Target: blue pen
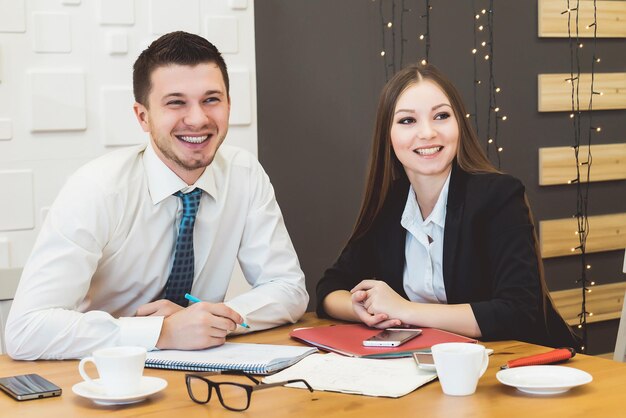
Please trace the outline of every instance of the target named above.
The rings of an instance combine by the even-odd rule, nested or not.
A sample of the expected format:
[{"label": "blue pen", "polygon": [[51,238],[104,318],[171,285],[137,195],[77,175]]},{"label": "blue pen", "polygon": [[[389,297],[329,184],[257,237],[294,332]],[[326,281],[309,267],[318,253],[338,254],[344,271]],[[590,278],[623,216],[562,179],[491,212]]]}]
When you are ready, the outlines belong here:
[{"label": "blue pen", "polygon": [[[194,296],[188,293],[186,293],[184,297],[188,300],[194,303],[198,303],[202,301],[201,300]],[[245,328],[250,328],[250,326],[244,322],[238,325],[240,325]]]}]

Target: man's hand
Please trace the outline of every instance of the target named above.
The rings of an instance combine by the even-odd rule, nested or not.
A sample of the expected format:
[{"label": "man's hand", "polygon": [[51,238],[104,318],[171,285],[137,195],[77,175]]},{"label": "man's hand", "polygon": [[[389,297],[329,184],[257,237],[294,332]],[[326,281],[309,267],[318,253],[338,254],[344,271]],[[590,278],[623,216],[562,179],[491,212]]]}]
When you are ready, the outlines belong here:
[{"label": "man's hand", "polygon": [[237,324],[241,324],[244,320],[238,313],[222,303],[199,302],[171,314],[165,317],[156,347],[160,349],[177,349],[188,350],[201,349],[224,344],[227,334],[236,329]]},{"label": "man's hand", "polygon": [[185,308],[168,300],[164,299],[161,299],[147,304],[142,305],[137,309],[136,316],[162,316],[167,317]]}]

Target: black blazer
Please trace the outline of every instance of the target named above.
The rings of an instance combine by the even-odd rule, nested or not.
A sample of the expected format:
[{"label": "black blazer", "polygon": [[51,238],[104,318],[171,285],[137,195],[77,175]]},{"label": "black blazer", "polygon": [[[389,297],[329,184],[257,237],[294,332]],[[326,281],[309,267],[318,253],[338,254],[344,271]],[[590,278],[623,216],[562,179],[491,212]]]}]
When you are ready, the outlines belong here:
[{"label": "black blazer", "polygon": [[[449,186],[444,235],[443,258],[443,275],[448,304],[469,303],[482,333],[483,341],[511,339],[555,347],[580,347],[580,342],[555,309],[549,296],[539,269],[532,224],[525,198],[525,189],[520,181],[508,175],[498,174],[468,174],[454,163]],[[317,286],[317,313],[321,316],[328,316],[324,310],[322,301],[330,293],[337,290],[349,290],[365,278],[375,278],[386,282],[399,294],[407,299],[403,286],[406,231],[400,223],[410,185],[405,179],[394,184],[379,215],[365,235],[349,242],[334,265],[326,271]]]}]

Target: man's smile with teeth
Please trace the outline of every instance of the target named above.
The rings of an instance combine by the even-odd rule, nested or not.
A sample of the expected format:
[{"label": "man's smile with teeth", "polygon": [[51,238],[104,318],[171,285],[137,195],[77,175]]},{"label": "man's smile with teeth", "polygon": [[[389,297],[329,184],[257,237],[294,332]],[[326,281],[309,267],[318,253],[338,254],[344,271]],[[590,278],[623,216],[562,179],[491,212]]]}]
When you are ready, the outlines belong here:
[{"label": "man's smile with teeth", "polygon": [[177,138],[185,142],[198,144],[204,142],[209,136],[210,135],[196,136],[190,136],[176,135]]},{"label": "man's smile with teeth", "polygon": [[443,147],[441,146],[435,146],[437,147],[427,148],[417,149],[413,151],[421,155],[432,155],[440,151]]}]

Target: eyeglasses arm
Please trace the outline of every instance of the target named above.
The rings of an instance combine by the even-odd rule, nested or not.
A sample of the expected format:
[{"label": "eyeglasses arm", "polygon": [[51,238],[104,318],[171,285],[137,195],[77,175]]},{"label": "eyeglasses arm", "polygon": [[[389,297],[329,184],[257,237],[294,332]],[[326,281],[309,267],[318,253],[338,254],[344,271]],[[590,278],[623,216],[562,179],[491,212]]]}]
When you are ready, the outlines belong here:
[{"label": "eyeglasses arm", "polygon": [[303,379],[292,379],[290,380],[285,381],[270,383],[262,383],[258,385],[253,387],[253,390],[258,390],[265,389],[273,387],[282,386],[293,383],[303,383],[310,392],[314,391],[312,387]]}]

